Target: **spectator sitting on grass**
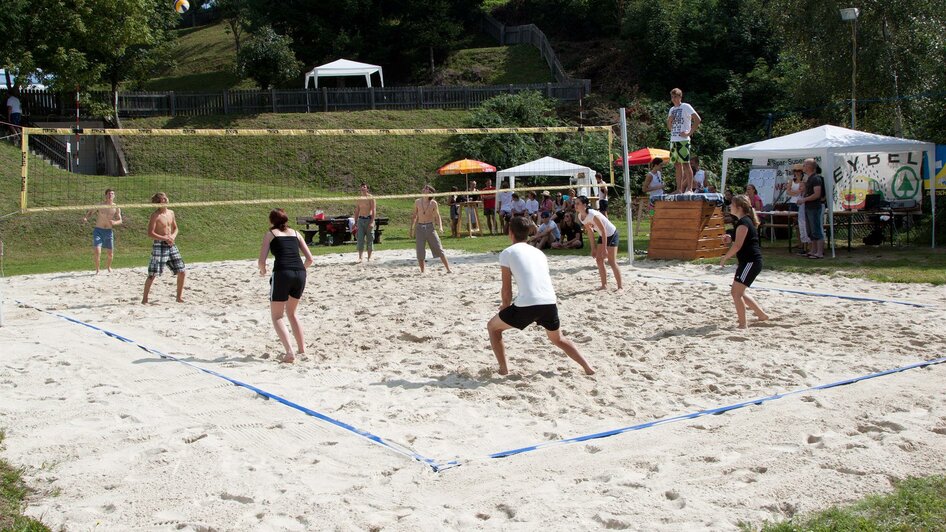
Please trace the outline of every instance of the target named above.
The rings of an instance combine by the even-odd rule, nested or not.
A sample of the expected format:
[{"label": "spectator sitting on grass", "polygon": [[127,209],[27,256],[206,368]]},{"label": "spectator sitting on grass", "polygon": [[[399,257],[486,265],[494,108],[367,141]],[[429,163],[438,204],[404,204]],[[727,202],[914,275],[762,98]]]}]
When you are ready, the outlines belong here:
[{"label": "spectator sitting on grass", "polygon": [[511,208],[511,217],[520,216],[526,216],[528,213],[528,209],[524,200],[520,199],[519,193],[513,193],[512,197]]},{"label": "spectator sitting on grass", "polygon": [[579,249],[583,247],[583,231],[581,226],[575,222],[575,213],[565,213],[564,218],[559,227],[560,231],[560,238],[558,242],[553,242],[552,247],[556,249]]},{"label": "spectator sitting on grass", "polygon": [[538,227],[536,234],[529,239],[528,243],[539,249],[547,249],[551,247],[560,240],[561,234],[558,226],[551,218],[551,213],[547,212],[542,212],[541,216],[542,222]]},{"label": "spectator sitting on grass", "polygon": [[528,215],[532,219],[533,223],[538,223],[538,214],[540,205],[538,201],[534,192],[530,191],[527,195],[527,199],[525,202]]}]

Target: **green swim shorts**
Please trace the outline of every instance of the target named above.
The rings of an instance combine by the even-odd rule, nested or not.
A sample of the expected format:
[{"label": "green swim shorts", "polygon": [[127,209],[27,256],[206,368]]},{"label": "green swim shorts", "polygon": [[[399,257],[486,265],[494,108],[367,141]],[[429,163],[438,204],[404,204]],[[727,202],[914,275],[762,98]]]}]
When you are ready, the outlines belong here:
[{"label": "green swim shorts", "polygon": [[670,141],[670,163],[675,164],[679,163],[688,164],[691,156],[690,140],[684,141]]}]

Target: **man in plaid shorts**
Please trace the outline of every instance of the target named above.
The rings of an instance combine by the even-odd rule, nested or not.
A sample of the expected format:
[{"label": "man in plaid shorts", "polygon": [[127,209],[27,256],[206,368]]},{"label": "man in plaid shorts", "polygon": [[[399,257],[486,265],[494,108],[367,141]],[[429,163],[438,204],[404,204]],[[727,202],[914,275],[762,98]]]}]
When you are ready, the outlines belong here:
[{"label": "man in plaid shorts", "polygon": [[[148,228],[148,235],[153,239],[152,254],[148,269],[148,277],[145,284],[142,304],[147,304],[151,286],[156,276],[162,274],[166,264],[177,277],[177,302],[183,303],[183,291],[186,272],[184,262],[175,243],[178,233],[178,229],[174,212],[163,205],[157,209],[150,217]],[[168,204],[168,199],[165,193],[159,192],[152,197],[152,203],[159,204]]]},{"label": "man in plaid shorts", "polygon": [[674,88],[671,92],[671,99],[673,106],[668,113],[667,126],[671,133],[670,144],[670,161],[674,166],[677,188],[676,193],[684,193],[691,192],[693,188],[693,173],[689,163],[691,157],[696,154],[691,151],[690,139],[701,123],[701,118],[690,104],[682,103],[682,89]]}]

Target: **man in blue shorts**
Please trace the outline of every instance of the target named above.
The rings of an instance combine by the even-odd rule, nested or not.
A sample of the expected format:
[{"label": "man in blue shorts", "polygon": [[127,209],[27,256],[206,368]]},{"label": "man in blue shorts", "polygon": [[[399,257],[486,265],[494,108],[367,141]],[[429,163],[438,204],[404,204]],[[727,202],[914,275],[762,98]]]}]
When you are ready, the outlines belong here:
[{"label": "man in blue shorts", "polygon": [[671,92],[671,99],[673,106],[668,113],[667,126],[671,133],[670,144],[670,161],[674,166],[677,188],[676,193],[684,193],[691,192],[693,188],[693,173],[689,163],[691,157],[696,154],[691,149],[690,139],[701,123],[701,118],[690,104],[682,103],[682,89],[674,88]]},{"label": "man in blue shorts", "polygon": [[119,208],[114,207],[115,192],[111,189],[106,189],[103,202],[101,207],[88,211],[82,221],[86,222],[95,214],[96,222],[92,238],[93,256],[96,274],[100,272],[100,258],[103,247],[107,252],[106,269],[110,273],[114,249],[114,236],[113,227],[122,223],[121,212]]},{"label": "man in blue shorts", "polygon": [[[556,294],[552,285],[547,259],[543,252],[527,243],[532,223],[527,217],[518,216],[510,219],[508,234],[513,245],[505,249],[499,256],[502,280],[500,312],[487,323],[491,346],[498,362],[500,375],[507,375],[508,371],[502,332],[513,327],[522,330],[534,322],[545,328],[549,340],[570,358],[582,366],[586,374],[590,375],[595,372],[579,352],[576,345],[561,333]],[[514,277],[519,291],[514,303],[512,297],[512,281]]]}]

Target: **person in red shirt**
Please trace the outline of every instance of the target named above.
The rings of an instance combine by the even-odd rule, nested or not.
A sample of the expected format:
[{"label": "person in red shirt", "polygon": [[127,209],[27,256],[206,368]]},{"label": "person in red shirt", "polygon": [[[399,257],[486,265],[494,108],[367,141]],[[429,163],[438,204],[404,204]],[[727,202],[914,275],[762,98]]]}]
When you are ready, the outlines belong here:
[{"label": "person in red shirt", "polygon": [[[495,194],[486,193],[479,196],[482,198],[484,215],[491,235],[495,234],[494,227],[497,226],[495,216],[496,198]],[[494,191],[495,189],[490,178],[486,180],[486,186],[481,190],[486,191]]]}]

